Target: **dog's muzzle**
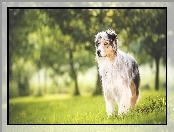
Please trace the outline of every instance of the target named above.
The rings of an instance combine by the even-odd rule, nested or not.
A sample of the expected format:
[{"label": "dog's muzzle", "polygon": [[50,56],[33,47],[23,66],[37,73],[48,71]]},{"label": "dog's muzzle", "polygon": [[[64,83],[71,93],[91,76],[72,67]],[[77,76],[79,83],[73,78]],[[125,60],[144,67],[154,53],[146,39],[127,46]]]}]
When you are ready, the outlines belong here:
[{"label": "dog's muzzle", "polygon": [[97,50],[97,54],[99,57],[103,57],[101,55],[101,50]]}]

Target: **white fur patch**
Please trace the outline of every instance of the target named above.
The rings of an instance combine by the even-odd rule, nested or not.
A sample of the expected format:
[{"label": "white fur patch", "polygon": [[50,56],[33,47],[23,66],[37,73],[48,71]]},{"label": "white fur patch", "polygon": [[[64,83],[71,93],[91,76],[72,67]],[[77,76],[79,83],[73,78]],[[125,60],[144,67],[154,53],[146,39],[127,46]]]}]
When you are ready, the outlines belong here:
[{"label": "white fur patch", "polygon": [[119,115],[125,113],[127,113],[131,105],[131,99],[132,95],[130,87],[129,87],[132,80],[129,75],[129,70],[133,68],[130,67],[132,66],[131,64],[132,62],[130,58],[132,58],[131,56],[119,50],[117,50],[117,55],[114,59],[114,61],[110,61],[109,58],[105,57],[98,57],[96,54],[96,58],[98,65],[99,69],[99,74],[101,75],[102,79],[102,84],[104,96],[106,104],[106,111],[108,116],[111,116],[114,112],[114,103],[117,102],[118,106],[118,113]]}]

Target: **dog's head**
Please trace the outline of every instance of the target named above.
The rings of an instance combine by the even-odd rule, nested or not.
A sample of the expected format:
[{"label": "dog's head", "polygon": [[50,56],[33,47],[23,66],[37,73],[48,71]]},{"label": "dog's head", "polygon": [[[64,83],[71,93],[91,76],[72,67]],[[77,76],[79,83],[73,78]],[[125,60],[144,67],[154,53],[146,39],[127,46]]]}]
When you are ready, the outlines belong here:
[{"label": "dog's head", "polygon": [[108,30],[100,32],[95,36],[95,41],[94,39],[96,50],[96,57],[107,57],[111,60],[113,59],[117,52],[117,41],[118,37],[116,33],[112,30],[108,29]]}]

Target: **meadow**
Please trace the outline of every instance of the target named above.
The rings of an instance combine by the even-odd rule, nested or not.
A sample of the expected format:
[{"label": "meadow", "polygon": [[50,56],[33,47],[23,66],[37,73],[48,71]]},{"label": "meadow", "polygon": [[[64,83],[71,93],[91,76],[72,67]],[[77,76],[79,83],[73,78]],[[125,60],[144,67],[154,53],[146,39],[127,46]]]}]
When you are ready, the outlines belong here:
[{"label": "meadow", "polygon": [[116,107],[115,115],[109,118],[107,118],[105,110],[105,104],[103,96],[79,96],[75,97],[68,95],[62,95],[64,94],[58,95],[59,94],[51,95],[47,95],[40,97],[31,96],[29,97],[25,97],[13,98],[9,100],[9,124],[166,124],[166,93],[164,89],[157,92],[152,90],[145,90],[141,91],[141,97],[137,106],[134,110],[130,109],[129,113],[127,115],[119,116],[117,114],[117,104]]}]

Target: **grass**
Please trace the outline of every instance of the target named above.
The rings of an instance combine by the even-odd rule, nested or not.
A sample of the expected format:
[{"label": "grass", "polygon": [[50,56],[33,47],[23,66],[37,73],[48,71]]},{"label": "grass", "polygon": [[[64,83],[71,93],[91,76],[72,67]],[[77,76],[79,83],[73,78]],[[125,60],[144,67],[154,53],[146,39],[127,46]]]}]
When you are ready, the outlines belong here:
[{"label": "grass", "polygon": [[117,105],[115,114],[111,118],[107,118],[105,110],[105,104],[103,96],[85,96],[87,97],[80,96],[76,97],[72,97],[65,95],[52,95],[40,97],[22,97],[18,98],[10,99],[9,108],[9,124],[166,124],[166,96],[165,91],[161,91],[157,92],[153,91],[141,91],[141,98],[135,110],[131,110],[127,115],[121,116],[117,116]]}]

